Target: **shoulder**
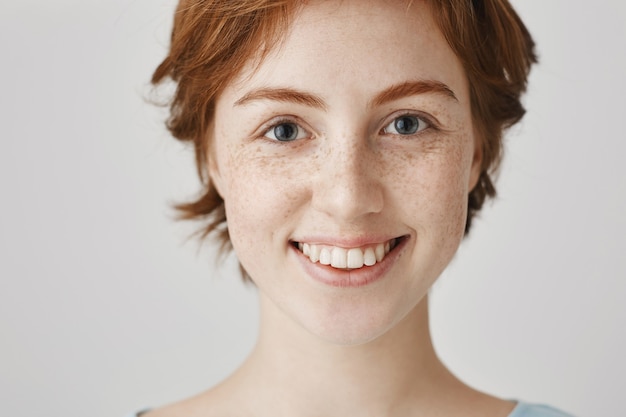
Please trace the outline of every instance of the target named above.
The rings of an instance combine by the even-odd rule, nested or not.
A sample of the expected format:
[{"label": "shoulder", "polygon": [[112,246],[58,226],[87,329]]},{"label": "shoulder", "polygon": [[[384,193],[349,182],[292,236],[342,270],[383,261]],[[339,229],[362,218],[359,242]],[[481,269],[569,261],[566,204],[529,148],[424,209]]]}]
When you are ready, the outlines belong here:
[{"label": "shoulder", "polygon": [[145,417],[146,413],[150,410],[148,409],[144,409],[144,410],[134,413],[126,415],[125,417]]},{"label": "shoulder", "polygon": [[509,417],[574,417],[569,414],[549,406],[536,404],[532,404],[519,402]]},{"label": "shoulder", "polygon": [[148,409],[126,417],[175,417],[183,415],[186,416],[196,416],[198,413],[182,404],[174,404],[153,409]]},{"label": "shoulder", "polygon": [[157,408],[146,410],[129,417],[175,417],[184,416],[193,417],[201,415],[201,412],[191,403],[187,401],[177,403]]},{"label": "shoulder", "polygon": [[240,413],[235,412],[233,408],[233,404],[239,404],[231,399],[225,398],[219,390],[212,389],[208,391],[187,399],[160,407],[146,410],[127,417],[179,417],[183,416],[188,417],[238,417]]}]

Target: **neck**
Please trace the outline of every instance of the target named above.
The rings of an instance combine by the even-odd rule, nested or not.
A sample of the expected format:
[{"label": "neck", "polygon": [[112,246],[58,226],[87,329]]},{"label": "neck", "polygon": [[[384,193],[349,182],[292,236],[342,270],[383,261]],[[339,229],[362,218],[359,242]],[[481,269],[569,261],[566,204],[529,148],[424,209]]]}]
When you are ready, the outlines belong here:
[{"label": "neck", "polygon": [[461,384],[449,374],[436,355],[431,340],[428,321],[428,302],[426,297],[399,323],[383,335],[370,342],[356,345],[339,345],[327,342],[309,333],[284,315],[270,302],[261,296],[261,327],[259,341],[253,353],[238,374],[238,381],[247,381],[251,395],[261,398],[281,398],[272,406],[284,408],[277,414],[304,416],[309,415],[405,415],[404,408],[414,410],[419,403],[428,409],[428,404],[433,402],[443,387],[457,387]]}]

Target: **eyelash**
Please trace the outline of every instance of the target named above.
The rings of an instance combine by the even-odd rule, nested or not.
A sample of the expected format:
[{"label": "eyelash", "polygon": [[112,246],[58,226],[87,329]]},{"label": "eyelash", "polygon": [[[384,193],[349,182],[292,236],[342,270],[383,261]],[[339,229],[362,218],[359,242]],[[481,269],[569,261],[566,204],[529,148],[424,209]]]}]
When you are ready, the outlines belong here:
[{"label": "eyelash", "polygon": [[[379,132],[385,135],[391,135],[403,137],[413,137],[419,135],[424,131],[429,129],[438,130],[438,126],[436,122],[430,117],[420,112],[412,111],[403,111],[394,114],[387,118],[385,122],[383,122],[384,126]],[[399,119],[404,117],[413,117],[419,120],[419,124],[423,123],[427,126],[423,128],[414,133],[409,134],[391,133],[385,131],[387,128]]]},{"label": "eyelash", "polygon": [[303,131],[309,138],[311,135],[309,130],[302,127],[302,123],[298,121],[298,118],[285,116],[272,120],[262,128],[261,133],[261,138],[264,138],[271,142],[278,143],[285,143],[294,142],[305,138],[296,139],[287,141],[281,141],[277,139],[269,138],[268,134],[277,127],[281,125],[292,124],[296,126],[300,131]]},{"label": "eyelash", "polygon": [[[420,112],[412,111],[404,111],[399,113],[394,114],[384,122],[384,127],[379,130],[379,134],[406,137],[413,137],[419,135],[425,130],[431,129],[435,130],[439,130],[436,122],[430,117]],[[304,128],[298,118],[293,116],[283,116],[271,121],[262,128],[261,133],[261,137],[271,142],[281,144],[292,142],[296,142],[300,140],[305,139],[311,136],[311,134],[308,129]],[[385,129],[402,117],[407,117],[407,116],[416,118],[421,122],[426,124],[425,128],[421,129],[416,132],[411,134],[389,133],[385,131]],[[280,125],[285,125],[287,124],[292,124],[305,133],[307,137],[301,138],[296,138],[292,140],[284,141],[268,137],[269,134]]]}]

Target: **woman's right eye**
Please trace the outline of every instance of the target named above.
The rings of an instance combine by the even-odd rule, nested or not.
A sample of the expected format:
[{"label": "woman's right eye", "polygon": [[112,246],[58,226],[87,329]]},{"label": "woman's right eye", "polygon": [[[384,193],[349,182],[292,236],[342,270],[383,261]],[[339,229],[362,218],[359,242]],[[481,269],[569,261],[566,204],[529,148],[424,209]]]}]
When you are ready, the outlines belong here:
[{"label": "woman's right eye", "polygon": [[274,125],[264,133],[264,136],[270,139],[282,142],[288,142],[300,139],[303,139],[307,137],[307,132],[301,127],[297,124],[292,122],[283,122]]}]

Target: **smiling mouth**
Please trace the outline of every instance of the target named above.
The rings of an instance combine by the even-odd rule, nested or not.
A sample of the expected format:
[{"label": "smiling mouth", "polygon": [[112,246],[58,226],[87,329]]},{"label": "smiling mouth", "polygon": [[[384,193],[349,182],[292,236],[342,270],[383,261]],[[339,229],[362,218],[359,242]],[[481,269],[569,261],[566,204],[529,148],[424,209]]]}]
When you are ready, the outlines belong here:
[{"label": "smiling mouth", "polygon": [[344,248],[330,245],[305,243],[301,242],[292,242],[292,245],[313,263],[318,263],[342,270],[350,270],[373,266],[378,263],[382,262],[385,257],[398,246],[401,241],[407,237],[401,236],[381,243],[368,245],[356,248]]}]

